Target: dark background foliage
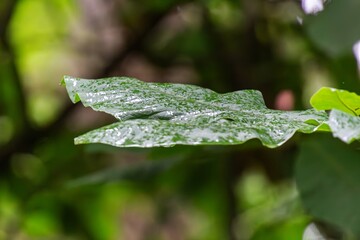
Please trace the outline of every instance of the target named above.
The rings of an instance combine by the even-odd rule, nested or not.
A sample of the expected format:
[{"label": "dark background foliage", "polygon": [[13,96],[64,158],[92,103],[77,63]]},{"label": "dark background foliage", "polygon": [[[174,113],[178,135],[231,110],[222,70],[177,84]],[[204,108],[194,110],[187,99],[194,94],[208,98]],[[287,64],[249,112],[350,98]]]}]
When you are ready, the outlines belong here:
[{"label": "dark background foliage", "polygon": [[[287,110],[309,108],[308,99],[320,86],[332,86],[359,92],[359,83],[356,62],[350,47],[357,38],[356,27],[359,7],[356,1],[336,1],[326,6],[326,10],[316,16],[304,16],[299,1],[285,0],[204,0],[200,1],[180,0],[76,0],[1,0],[0,8],[0,239],[124,239],[128,240],[167,239],[300,239],[305,228],[314,216],[348,230],[337,218],[341,213],[326,215],[308,208],[317,200],[304,196],[302,205],[294,181],[294,160],[299,159],[297,179],[303,192],[314,190],[310,180],[327,162],[310,163],[324,157],[313,149],[312,141],[319,142],[319,148],[324,149],[331,135],[308,141],[307,136],[298,135],[278,149],[266,149],[255,140],[236,147],[200,147],[178,146],[171,148],[139,149],[117,149],[103,145],[73,146],[73,138],[86,131],[114,121],[110,116],[72,104],[59,84],[63,75],[93,78],[112,76],[130,76],[146,81],[196,84],[220,92],[225,92],[243,89],[257,89],[261,91],[269,108]],[[349,160],[359,153],[345,150],[337,140],[333,151],[343,152],[338,159],[349,154]],[[322,178],[343,177],[327,167]],[[357,175],[358,164],[350,160],[343,163]],[[347,184],[340,181],[341,189],[346,189]],[[329,196],[325,189],[320,198]],[[346,29],[353,22],[355,26]]]}]

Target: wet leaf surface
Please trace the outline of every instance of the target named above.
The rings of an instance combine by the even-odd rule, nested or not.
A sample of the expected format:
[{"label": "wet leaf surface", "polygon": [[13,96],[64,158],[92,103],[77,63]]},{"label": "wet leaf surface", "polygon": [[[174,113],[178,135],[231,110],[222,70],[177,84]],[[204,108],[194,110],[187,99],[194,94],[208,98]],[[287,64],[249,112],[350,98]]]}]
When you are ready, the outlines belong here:
[{"label": "wet leaf surface", "polygon": [[338,137],[339,138],[343,141],[347,143],[351,143],[355,140],[360,140],[360,117],[350,115],[341,111],[335,110],[334,110],[330,112],[329,125],[333,133],[334,137]]},{"label": "wet leaf surface", "polygon": [[321,124],[327,121],[328,117],[326,113],[313,110],[299,111],[281,111],[268,109],[265,104],[260,92],[255,90],[245,90],[223,94],[219,94],[211,90],[192,85],[160,83],[146,83],[132,78],[111,78],[95,80],[78,79],[70,77],[65,77],[63,83],[65,84],[70,97],[73,102],[81,101],[85,106],[89,106],[95,110],[108,113],[116,117],[119,121],[110,125],[94,130],[75,139],[75,144],[96,143],[102,143],[122,147],[146,147],[182,145],[240,144],[255,138],[259,139],[263,145],[273,148],[283,144],[297,131],[308,133],[316,131]]}]

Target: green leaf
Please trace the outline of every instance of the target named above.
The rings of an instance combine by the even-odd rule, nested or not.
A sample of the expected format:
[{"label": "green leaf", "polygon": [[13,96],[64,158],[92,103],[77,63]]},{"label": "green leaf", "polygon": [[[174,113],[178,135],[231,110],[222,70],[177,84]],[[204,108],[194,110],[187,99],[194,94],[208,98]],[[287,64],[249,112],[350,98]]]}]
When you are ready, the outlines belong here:
[{"label": "green leaf", "polygon": [[295,173],[296,181],[304,206],[310,214],[316,218],[326,221],[340,227],[344,230],[349,231],[360,236],[360,176],[359,172],[360,168],[360,152],[356,150],[352,147],[341,142],[336,139],[325,136],[318,136],[302,143],[297,161]]},{"label": "green leaf", "polygon": [[357,139],[360,139],[360,117],[357,116],[360,114],[360,96],[354,93],[349,92],[345,90],[323,87],[317,92],[311,98],[310,102],[313,107],[318,110],[331,110],[329,118],[329,126],[334,136],[339,138],[346,143],[350,143]]},{"label": "green leaf", "polygon": [[222,94],[197,86],[181,84],[157,83],[147,83],[134,79],[122,77],[93,80],[79,79],[65,76],[63,82],[66,86],[69,96],[73,102],[81,101],[85,106],[89,106],[95,110],[108,113],[116,117],[120,121],[75,138],[75,144],[95,143],[103,143],[121,147],[139,147],[172,146],[176,144],[188,145],[217,144],[240,144],[257,137],[265,146],[273,148],[283,144],[297,131],[308,133],[314,132],[329,119],[326,113],[313,110],[287,112],[268,109],[265,105],[261,93],[255,90],[246,90]]},{"label": "green leaf", "polygon": [[329,125],[333,133],[333,136],[339,138],[343,141],[347,143],[351,143],[355,140],[360,140],[360,117],[350,115],[341,111],[333,110],[330,114],[329,121]]},{"label": "green leaf", "polygon": [[311,105],[318,110],[329,110],[336,109],[347,113],[355,116],[360,114],[360,96],[354,93],[344,90],[326,87],[323,87],[314,94],[310,100]]}]

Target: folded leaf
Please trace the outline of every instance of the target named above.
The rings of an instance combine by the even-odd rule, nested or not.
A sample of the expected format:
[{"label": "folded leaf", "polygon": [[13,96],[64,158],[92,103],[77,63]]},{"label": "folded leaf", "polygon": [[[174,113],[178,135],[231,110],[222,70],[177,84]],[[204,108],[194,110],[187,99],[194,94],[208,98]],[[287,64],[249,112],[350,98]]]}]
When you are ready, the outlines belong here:
[{"label": "folded leaf", "polygon": [[355,140],[360,140],[360,117],[358,116],[360,113],[360,96],[354,93],[343,90],[332,88],[323,87],[312,96],[310,102],[313,107],[318,110],[331,110],[329,118],[329,125],[330,129],[333,133],[333,136],[339,138],[343,141],[347,143],[351,143]]},{"label": "folded leaf", "polygon": [[336,109],[347,113],[355,116],[360,114],[360,96],[354,93],[344,90],[326,87],[324,87],[319,90],[311,97],[310,102],[313,107],[318,110],[329,110]]},{"label": "folded leaf", "polygon": [[108,113],[116,117],[119,122],[94,130],[75,139],[75,144],[94,143],[103,143],[121,147],[139,147],[172,146],[176,144],[190,145],[215,144],[240,144],[257,137],[267,147],[277,147],[284,143],[297,131],[308,133],[314,132],[328,120],[327,113],[312,109],[304,111],[286,111],[272,110],[267,108],[260,92],[255,90],[245,90],[222,94],[217,93],[211,90],[192,85],[161,83],[148,83],[130,78],[121,77],[93,80],[79,79],[65,76],[63,82],[66,86],[69,96],[73,102],[81,101],[85,106],[89,106],[95,110]]}]

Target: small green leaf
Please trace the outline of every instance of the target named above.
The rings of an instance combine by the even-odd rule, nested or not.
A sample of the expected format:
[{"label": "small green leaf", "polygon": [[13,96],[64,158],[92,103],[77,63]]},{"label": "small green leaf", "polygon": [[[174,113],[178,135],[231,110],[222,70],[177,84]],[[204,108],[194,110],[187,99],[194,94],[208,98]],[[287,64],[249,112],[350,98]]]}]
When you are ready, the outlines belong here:
[{"label": "small green leaf", "polygon": [[310,100],[311,105],[318,110],[329,110],[336,109],[347,113],[355,116],[359,115],[360,111],[360,96],[354,93],[343,90],[332,88],[327,87],[323,87],[314,94]]},{"label": "small green leaf", "polygon": [[341,90],[337,89],[324,87],[314,94],[311,99],[310,102],[313,107],[319,110],[331,110],[329,118],[329,126],[334,136],[339,138],[346,143],[350,143],[354,141],[360,139],[360,117],[357,116],[360,114],[360,96],[354,93],[349,92],[345,90]]},{"label": "small green leaf", "polygon": [[327,113],[313,110],[300,111],[281,111],[268,109],[265,105],[261,93],[255,90],[245,90],[223,94],[219,94],[211,90],[192,85],[161,83],[147,83],[134,79],[122,77],[93,80],[89,80],[65,77],[64,81],[69,95],[73,102],[81,101],[85,106],[89,106],[95,110],[108,113],[116,117],[119,122],[94,130],[75,139],[75,144],[96,143],[103,143],[121,147],[141,147],[172,146],[176,144],[189,145],[207,145],[214,144],[221,145],[240,144],[257,137],[265,146],[273,148],[283,144],[297,131],[308,133],[314,132],[328,121]]}]

